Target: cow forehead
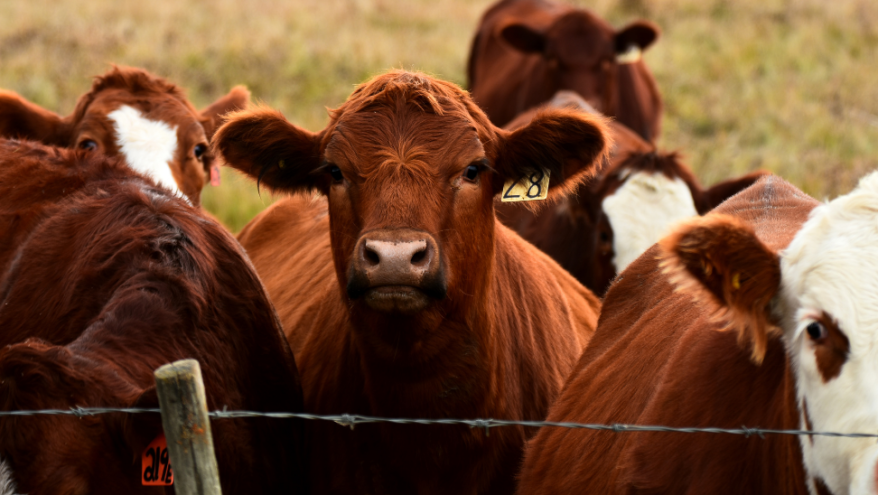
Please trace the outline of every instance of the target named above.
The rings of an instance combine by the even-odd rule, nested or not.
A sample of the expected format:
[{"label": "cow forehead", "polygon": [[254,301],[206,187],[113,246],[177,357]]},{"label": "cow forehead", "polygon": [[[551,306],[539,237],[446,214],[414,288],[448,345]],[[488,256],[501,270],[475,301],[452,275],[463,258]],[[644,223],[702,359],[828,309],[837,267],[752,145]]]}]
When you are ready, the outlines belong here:
[{"label": "cow forehead", "polygon": [[438,115],[415,111],[409,113],[372,111],[345,116],[337,122],[325,149],[326,160],[340,166],[354,169],[358,175],[371,178],[399,176],[400,171],[405,170],[412,174],[425,178],[442,176],[485,156],[485,148],[473,123],[457,116]]},{"label": "cow forehead", "polygon": [[672,225],[681,220],[697,215],[691,191],[685,182],[678,177],[672,179],[661,173],[638,171],[626,175],[628,171],[622,171],[620,175],[626,178],[623,184],[612,194],[603,199],[602,207],[609,220],[613,233],[614,263],[617,272],[621,272],[629,264],[664,236]]},{"label": "cow forehead", "polygon": [[800,319],[806,319],[809,311],[824,311],[837,320],[840,328],[851,339],[853,353],[855,345],[873,341],[878,335],[878,189],[877,176],[870,176],[853,192],[815,209],[808,220],[781,256],[783,293],[789,308],[799,310]]},{"label": "cow forehead", "polygon": [[177,126],[172,127],[165,121],[148,119],[139,109],[127,105],[123,105],[108,114],[108,117],[113,124],[116,144],[124,156],[129,167],[136,171],[153,179],[161,186],[179,196],[185,198],[179,188],[171,170],[171,163],[174,159],[178,147]]}]

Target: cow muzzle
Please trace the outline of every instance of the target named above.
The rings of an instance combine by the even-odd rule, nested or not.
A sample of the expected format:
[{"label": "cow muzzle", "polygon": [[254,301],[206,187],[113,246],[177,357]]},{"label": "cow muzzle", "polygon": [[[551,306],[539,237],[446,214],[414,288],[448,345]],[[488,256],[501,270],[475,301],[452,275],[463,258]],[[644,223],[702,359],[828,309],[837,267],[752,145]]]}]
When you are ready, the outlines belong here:
[{"label": "cow muzzle", "polygon": [[357,242],[350,270],[347,291],[350,298],[354,300],[362,298],[369,307],[380,312],[412,315],[425,309],[435,300],[444,299],[447,287],[438,244],[432,236],[425,232],[407,229],[373,231],[363,235]]}]

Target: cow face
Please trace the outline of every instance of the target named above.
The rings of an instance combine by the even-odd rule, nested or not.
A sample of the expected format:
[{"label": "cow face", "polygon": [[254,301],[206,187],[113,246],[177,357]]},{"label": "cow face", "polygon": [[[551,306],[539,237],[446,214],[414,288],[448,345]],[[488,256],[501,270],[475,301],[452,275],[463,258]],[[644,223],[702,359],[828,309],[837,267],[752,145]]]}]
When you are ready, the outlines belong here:
[{"label": "cow face", "polygon": [[237,113],[218,131],[215,147],[226,162],[274,189],[297,191],[314,188],[328,197],[333,257],[340,286],[358,321],[384,321],[388,318],[414,318],[439,324],[450,309],[464,307],[486,289],[493,256],[495,223],[493,200],[507,179],[521,177],[532,167],[539,166],[550,171],[550,199],[569,190],[571,186],[591,172],[606,146],[600,118],[579,116],[567,110],[538,114],[529,125],[509,133],[493,126],[460,88],[418,73],[392,72],[361,85],[341,107],[333,111],[329,126],[316,135],[291,125],[277,113],[265,109]]},{"label": "cow face", "polygon": [[[500,35],[511,47],[525,53],[542,55],[553,73],[550,77],[556,84],[548,90],[568,89],[577,92],[599,111],[607,115],[620,117],[624,123],[649,140],[655,139],[658,134],[657,122],[661,107],[655,82],[640,58],[641,52],[649,47],[659,36],[659,30],[655,25],[646,21],[637,21],[618,31],[603,20],[586,10],[577,9],[557,18],[547,29],[537,29],[529,25],[527,21],[514,21],[501,28]],[[636,95],[648,93],[653,101],[643,101]],[[622,104],[628,105],[620,112]]]},{"label": "cow face", "polygon": [[[783,337],[795,377],[802,429],[841,432],[874,432],[878,421],[878,389],[873,382],[878,376],[878,203],[878,174],[867,176],[853,192],[815,209],[788,247],[778,255],[760,241],[750,227],[735,218],[711,215],[688,225],[664,241],[666,267],[680,283],[697,294],[711,294],[732,328],[738,330],[743,340],[752,342],[754,359],[758,362],[764,354],[767,340],[773,333]],[[800,440],[813,494],[821,484],[833,494],[875,494],[878,475],[878,446],[873,439],[840,438],[802,434]]]},{"label": "cow face", "polygon": [[126,68],[115,68],[106,74],[97,78],[90,92],[81,97],[73,114],[63,118],[25,101],[13,93],[0,92],[0,136],[38,140],[47,144],[104,153],[110,156],[123,156],[129,167],[155,180],[158,184],[197,205],[212,163],[209,141],[225,113],[246,107],[250,94],[242,87],[237,87],[200,113],[187,101],[181,89],[142,70]]},{"label": "cow face", "polygon": [[756,172],[718,183],[708,189],[703,189],[694,175],[675,153],[646,152],[634,151],[620,154],[600,181],[586,193],[593,196],[591,203],[596,210],[590,215],[596,223],[594,231],[596,249],[594,266],[596,293],[603,294],[614,277],[670,231],[671,227],[681,221],[707,212],[731,196],[750,186],[766,173]]}]

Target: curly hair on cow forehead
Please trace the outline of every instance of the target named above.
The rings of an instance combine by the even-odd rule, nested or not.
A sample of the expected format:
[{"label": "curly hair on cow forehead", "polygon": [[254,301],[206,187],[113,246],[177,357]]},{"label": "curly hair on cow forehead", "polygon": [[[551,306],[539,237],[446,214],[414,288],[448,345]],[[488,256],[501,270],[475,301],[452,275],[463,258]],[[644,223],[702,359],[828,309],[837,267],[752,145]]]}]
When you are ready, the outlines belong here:
[{"label": "curly hair on cow forehead", "polygon": [[370,111],[376,107],[386,107],[400,101],[410,104],[423,112],[441,116],[465,113],[465,117],[475,120],[479,125],[489,127],[489,122],[486,116],[471,99],[468,92],[449,82],[434,78],[424,73],[395,70],[375,77],[358,86],[343,104],[330,112],[331,118],[338,121],[344,114]]},{"label": "curly hair on cow forehead", "polygon": [[76,118],[81,118],[82,114],[95,99],[97,94],[103,91],[113,89],[124,89],[133,95],[144,94],[166,94],[178,100],[186,106],[191,107],[182,88],[160,77],[153,75],[142,69],[114,65],[110,70],[103,74],[95,77],[91,90],[80,98],[74,111]]}]

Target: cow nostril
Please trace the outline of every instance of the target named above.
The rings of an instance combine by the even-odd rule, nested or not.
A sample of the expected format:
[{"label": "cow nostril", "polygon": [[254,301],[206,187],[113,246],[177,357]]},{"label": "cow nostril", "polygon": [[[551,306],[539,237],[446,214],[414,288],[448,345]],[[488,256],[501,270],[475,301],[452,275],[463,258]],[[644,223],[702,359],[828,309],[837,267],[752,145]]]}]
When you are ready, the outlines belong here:
[{"label": "cow nostril", "polygon": [[367,262],[372,265],[376,265],[380,264],[380,257],[377,252],[367,246],[364,249],[364,255]]},{"label": "cow nostril", "polygon": [[423,261],[426,257],[427,253],[427,248],[425,247],[415,252],[411,259],[411,264],[416,265]]}]

